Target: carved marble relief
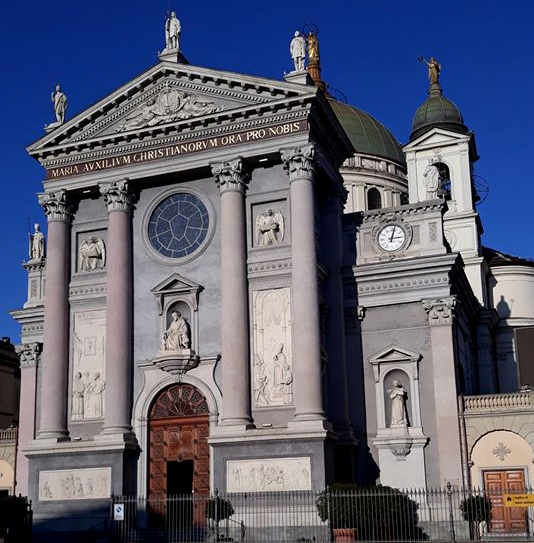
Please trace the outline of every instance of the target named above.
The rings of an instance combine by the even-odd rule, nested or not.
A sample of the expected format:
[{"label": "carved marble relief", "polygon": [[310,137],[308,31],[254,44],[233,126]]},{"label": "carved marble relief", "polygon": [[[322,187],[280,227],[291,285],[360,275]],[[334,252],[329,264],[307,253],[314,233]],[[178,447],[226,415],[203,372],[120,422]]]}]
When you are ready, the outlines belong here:
[{"label": "carved marble relief", "polygon": [[100,270],[105,267],[106,259],[106,250],[104,241],[100,238],[92,235],[90,238],[81,241],[78,252],[78,271],[83,272],[90,272]]},{"label": "carved marble relief", "polygon": [[309,457],[289,457],[287,458],[277,458],[246,460],[228,460],[226,466],[227,492],[258,492],[311,490],[311,462]]},{"label": "carved marble relief", "polygon": [[284,240],[284,218],[281,211],[270,208],[259,214],[256,218],[255,233],[256,245],[260,247],[265,247],[271,245],[278,245]]},{"label": "carved marble relief", "polygon": [[148,126],[154,126],[159,124],[166,123],[198,116],[215,113],[221,109],[213,102],[196,95],[190,94],[171,87],[166,83],[165,87],[154,97],[133,111],[118,129],[122,131]]},{"label": "carved marble relief", "polygon": [[95,468],[64,470],[44,471],[39,472],[39,501],[68,500],[97,499],[109,498],[111,495],[111,467],[105,467],[103,468]]},{"label": "carved marble relief", "polygon": [[104,417],[105,361],[105,335],[106,317],[105,310],[96,310],[92,311],[74,313],[73,343],[73,361],[71,407],[71,420],[98,419]]},{"label": "carved marble relief", "polygon": [[293,405],[293,373],[291,339],[290,294],[290,288],[280,288],[261,291],[254,291],[253,296],[254,351],[253,374],[253,394],[255,407],[267,407]]}]

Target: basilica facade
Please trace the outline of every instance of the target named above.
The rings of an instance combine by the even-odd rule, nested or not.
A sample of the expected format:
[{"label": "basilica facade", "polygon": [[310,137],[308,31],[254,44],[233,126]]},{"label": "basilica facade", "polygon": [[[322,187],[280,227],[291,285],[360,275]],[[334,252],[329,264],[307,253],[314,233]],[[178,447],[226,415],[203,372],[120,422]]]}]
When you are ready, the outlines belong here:
[{"label": "basilica facade", "polygon": [[442,94],[437,60],[426,60],[430,82],[428,96],[416,111],[408,142],[402,147],[387,129],[367,113],[332,98],[321,77],[317,38],[296,33],[290,46],[295,68],[280,81],[190,65],[180,51],[180,24],[172,13],[166,25],[166,46],[155,65],[75,117],[65,119],[66,98],[58,85],[54,95],[56,119],[27,151],[46,171],[40,201],[47,218],[46,238],[36,227],[26,263],[29,293],[23,307],[12,314],[21,325],[21,399],[16,491],[29,495],[41,520],[102,503],[112,495],[166,496],[173,493],[246,492],[318,490],[335,481],[385,484],[398,487],[468,486],[483,475],[484,465],[472,461],[473,446],[489,431],[482,412],[466,421],[466,398],[520,390],[513,330],[534,324],[534,263],[483,248],[473,171],[478,156],[474,137],[456,106]]}]

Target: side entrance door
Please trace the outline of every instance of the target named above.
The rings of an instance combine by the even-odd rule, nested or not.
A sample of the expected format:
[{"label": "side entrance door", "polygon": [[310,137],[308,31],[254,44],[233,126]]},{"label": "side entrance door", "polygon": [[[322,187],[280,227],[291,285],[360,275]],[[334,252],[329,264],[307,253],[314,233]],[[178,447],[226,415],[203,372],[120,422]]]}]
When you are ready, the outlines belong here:
[{"label": "side entrance door", "polygon": [[525,491],[524,470],[492,470],[490,471],[484,471],[484,489],[492,504],[492,516],[489,528],[490,532],[496,534],[527,534],[527,508],[505,507],[503,498],[503,494],[512,493],[521,493]]}]

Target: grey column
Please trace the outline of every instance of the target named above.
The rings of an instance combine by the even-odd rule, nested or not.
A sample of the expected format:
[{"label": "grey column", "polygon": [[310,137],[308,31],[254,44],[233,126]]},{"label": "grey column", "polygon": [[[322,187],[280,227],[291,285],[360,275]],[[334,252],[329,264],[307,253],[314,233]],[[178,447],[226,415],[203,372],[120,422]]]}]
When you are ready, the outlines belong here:
[{"label": "grey column", "polygon": [[106,380],[105,397],[104,434],[123,434],[131,431],[131,386],[132,364],[132,253],[131,224],[131,198],[129,193],[127,179],[117,182],[100,184],[100,189],[108,209],[107,258],[106,364]]},{"label": "grey column", "polygon": [[20,358],[20,405],[19,418],[18,441],[15,478],[16,484],[15,490],[16,494],[28,495],[29,489],[28,483],[29,475],[29,460],[22,452],[26,447],[35,438],[36,420],[37,370],[43,344],[35,342],[20,345],[17,350]]},{"label": "grey column", "polygon": [[315,223],[314,176],[313,168],[314,148],[310,144],[300,148],[281,150],[281,155],[289,175],[290,185],[291,224],[292,240],[292,302],[293,346],[295,385],[295,420],[319,420],[324,418],[321,378],[321,365],[318,282],[315,237]]},{"label": "grey column", "polygon": [[220,189],[221,197],[220,225],[221,233],[221,325],[223,392],[223,412],[222,423],[226,425],[246,425],[250,423],[250,381],[248,294],[246,263],[247,259],[246,233],[245,194],[250,177],[245,170],[241,157],[231,161],[212,165],[212,172]]},{"label": "grey column", "polygon": [[39,438],[64,438],[68,437],[67,420],[67,401],[69,354],[69,304],[68,299],[70,230],[71,212],[65,189],[60,191],[40,194],[39,200],[48,219],[48,254],[46,266],[46,287],[44,307],[44,352],[43,352],[41,413]]}]

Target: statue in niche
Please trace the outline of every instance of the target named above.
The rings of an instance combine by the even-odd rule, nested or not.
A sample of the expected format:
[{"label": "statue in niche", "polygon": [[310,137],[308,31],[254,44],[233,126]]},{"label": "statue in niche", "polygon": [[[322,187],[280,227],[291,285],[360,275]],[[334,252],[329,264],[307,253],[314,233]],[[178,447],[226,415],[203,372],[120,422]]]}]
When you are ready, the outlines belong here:
[{"label": "statue in niche", "polygon": [[180,21],[176,16],[175,11],[171,11],[167,17],[165,23],[165,38],[166,44],[165,51],[174,50],[179,50],[179,42],[181,30],[181,25]]},{"label": "statue in niche", "polygon": [[438,198],[438,192],[440,185],[440,180],[441,176],[438,168],[432,158],[428,163],[423,174],[425,179],[426,197],[427,200],[432,200]]},{"label": "statue in niche", "polygon": [[284,345],[281,344],[277,353],[273,356],[274,368],[274,376],[275,386],[279,392],[286,400],[289,404],[290,401],[293,378],[291,367],[288,362],[286,354],[284,352]]},{"label": "statue in niche", "polygon": [[34,233],[29,235],[29,255],[30,261],[40,261],[44,258],[45,254],[45,245],[44,234],[40,230],[40,224],[34,224]]},{"label": "statue in niche", "polygon": [[96,236],[92,236],[89,240],[83,240],[80,245],[79,250],[79,271],[86,272],[90,272],[105,268],[106,256],[106,251],[104,241]]},{"label": "statue in niche", "polygon": [[407,394],[403,386],[397,379],[392,382],[392,388],[388,390],[389,396],[391,400],[391,415],[390,428],[408,428],[408,422],[406,408],[406,400]]},{"label": "statue in niche", "polygon": [[260,356],[256,356],[255,373],[255,394],[256,404],[259,406],[265,406],[269,405],[270,401],[268,395],[268,379],[265,368],[264,362]]},{"label": "statue in niche", "polygon": [[189,352],[191,341],[191,333],[189,324],[179,311],[172,311],[171,316],[171,322],[162,337],[162,350],[165,351],[181,352],[182,351]]},{"label": "statue in niche", "polygon": [[275,212],[270,208],[256,217],[256,238],[258,246],[262,247],[279,244],[283,241],[284,235],[284,219],[282,214],[279,210]]},{"label": "statue in niche", "polygon": [[294,64],[294,68],[296,72],[300,72],[305,70],[306,46],[306,40],[301,34],[297,29],[290,43],[290,53]]}]

